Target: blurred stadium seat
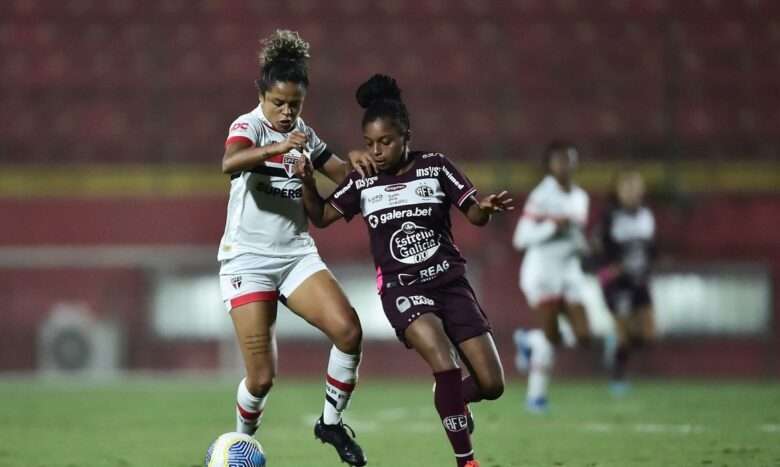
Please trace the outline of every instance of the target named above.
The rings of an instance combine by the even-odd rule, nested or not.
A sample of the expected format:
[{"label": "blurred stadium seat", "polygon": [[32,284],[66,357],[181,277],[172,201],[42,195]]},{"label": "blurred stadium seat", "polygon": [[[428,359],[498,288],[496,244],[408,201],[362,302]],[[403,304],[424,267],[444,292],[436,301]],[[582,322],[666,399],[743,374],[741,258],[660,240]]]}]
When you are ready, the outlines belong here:
[{"label": "blurred stadium seat", "polygon": [[[1,5],[0,46],[5,52],[0,74],[4,96],[45,89],[66,94],[78,89],[84,106],[99,107],[103,92],[123,88],[150,96],[131,104],[128,113],[150,115],[163,109],[179,118],[192,107],[186,101],[195,88],[202,90],[197,113],[213,111],[214,124],[200,124],[197,140],[220,142],[228,122],[250,105],[225,108],[221,95],[243,89],[249,97],[257,70],[257,39],[276,25],[297,29],[314,45],[312,102],[321,99],[338,106],[354,105],[349,101],[336,103],[318,91],[328,89],[349,97],[359,82],[377,71],[395,74],[409,93],[413,87],[448,90],[415,98],[412,110],[425,131],[440,132],[439,118],[420,115],[433,109],[456,118],[446,122],[456,145],[468,145],[473,138],[498,138],[501,145],[537,146],[560,131],[586,144],[604,144],[619,135],[646,146],[661,146],[671,133],[680,145],[741,141],[759,138],[777,149],[777,104],[767,96],[779,94],[780,58],[776,52],[780,37],[777,1],[642,2],[628,1],[594,4],[577,0],[496,2],[488,6],[481,2],[393,1],[369,5],[352,0],[337,1],[333,7],[315,1],[271,2],[164,1],[116,0],[101,2],[73,0],[45,4],[34,0],[17,0]],[[305,117],[334,140],[355,141],[354,125],[344,120],[346,115],[312,103]],[[148,162],[206,160],[183,145],[177,145],[184,153],[176,155],[149,151],[137,156]],[[119,130],[121,118],[109,117],[103,122],[111,128],[92,130],[116,138],[119,146],[126,146],[132,134]],[[19,147],[23,134],[10,127],[2,131],[3,147]],[[37,155],[43,160],[81,159],[69,151]],[[46,112],[45,108],[27,108],[15,126]],[[13,103],[0,109],[3,119],[15,120],[18,109]],[[150,147],[163,146],[163,131],[150,131]],[[519,120],[514,124],[495,116],[494,107]],[[27,160],[12,154],[3,154],[6,160]],[[515,157],[534,157],[521,151],[513,151]],[[267,11],[273,11],[272,24],[267,21]]]}]

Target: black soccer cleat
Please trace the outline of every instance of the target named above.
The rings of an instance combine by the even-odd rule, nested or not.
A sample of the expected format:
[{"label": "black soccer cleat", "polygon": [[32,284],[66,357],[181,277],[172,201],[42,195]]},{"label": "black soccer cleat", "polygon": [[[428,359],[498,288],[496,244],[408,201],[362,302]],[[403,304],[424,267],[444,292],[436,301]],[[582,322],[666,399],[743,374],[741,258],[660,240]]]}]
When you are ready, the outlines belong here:
[{"label": "black soccer cleat", "polygon": [[352,466],[361,467],[367,465],[367,460],[362,449],[354,440],[356,436],[353,429],[342,422],[335,425],[329,425],[324,423],[321,416],[316,422],[314,428],[314,437],[324,443],[331,444],[337,451],[342,461]]}]

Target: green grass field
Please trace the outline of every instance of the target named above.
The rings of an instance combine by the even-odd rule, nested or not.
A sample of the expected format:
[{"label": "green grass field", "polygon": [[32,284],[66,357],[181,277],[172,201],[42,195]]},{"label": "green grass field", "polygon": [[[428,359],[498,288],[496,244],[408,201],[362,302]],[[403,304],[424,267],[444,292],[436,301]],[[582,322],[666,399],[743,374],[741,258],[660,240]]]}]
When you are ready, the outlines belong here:
[{"label": "green grass field", "polygon": [[[531,416],[521,409],[523,385],[514,381],[500,401],[476,405],[477,429],[474,439],[477,454],[484,467],[537,466],[629,467],[634,466],[780,466],[780,384],[690,383],[637,383],[629,396],[619,400],[610,398],[602,383],[558,383],[552,392],[553,408],[547,416]],[[133,378],[110,383],[90,384],[68,381],[0,380],[0,466],[5,467],[195,467],[201,465],[203,453],[212,439],[222,432],[232,431],[234,383],[193,378],[171,379]],[[347,417],[367,453],[370,467],[449,467],[455,464],[433,408],[429,382],[408,383],[365,379],[360,386]],[[272,467],[340,466],[334,450],[313,440],[312,425],[321,408],[322,391],[320,383],[279,381],[273,391],[260,437]]]}]

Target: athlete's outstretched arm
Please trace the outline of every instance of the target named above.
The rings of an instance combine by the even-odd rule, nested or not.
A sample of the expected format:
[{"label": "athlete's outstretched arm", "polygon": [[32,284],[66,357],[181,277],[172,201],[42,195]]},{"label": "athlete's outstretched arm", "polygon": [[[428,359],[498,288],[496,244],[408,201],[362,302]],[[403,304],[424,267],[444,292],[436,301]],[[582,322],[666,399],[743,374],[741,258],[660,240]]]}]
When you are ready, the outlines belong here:
[{"label": "athlete's outstretched arm", "polygon": [[515,209],[511,204],[513,200],[507,196],[509,196],[507,191],[502,191],[501,193],[488,195],[481,200],[474,199],[474,200],[465,212],[467,219],[473,224],[479,226],[483,226],[487,224],[491,218],[492,214]]},{"label": "athlete's outstretched arm", "polygon": [[279,142],[260,147],[253,147],[249,140],[243,139],[229,143],[226,147],[222,161],[222,169],[223,173],[228,174],[252,169],[267,159],[275,155],[285,153],[293,149],[303,150],[307,140],[305,133],[297,131],[292,131],[284,141]]},{"label": "athlete's outstretched arm", "polygon": [[331,205],[325,202],[319,194],[317,189],[313,166],[310,160],[305,157],[301,157],[295,165],[295,174],[301,179],[303,186],[303,191],[302,196],[305,211],[313,224],[319,228],[323,228],[344,216]]}]

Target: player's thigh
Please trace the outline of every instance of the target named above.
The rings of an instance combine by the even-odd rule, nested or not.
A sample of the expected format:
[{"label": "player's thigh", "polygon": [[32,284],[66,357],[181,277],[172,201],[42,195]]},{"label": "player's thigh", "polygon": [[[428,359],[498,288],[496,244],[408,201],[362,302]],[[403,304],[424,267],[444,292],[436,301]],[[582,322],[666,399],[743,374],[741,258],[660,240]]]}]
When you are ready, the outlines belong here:
[{"label": "player's thigh", "polygon": [[419,354],[428,364],[434,373],[458,368],[456,358],[456,352],[450,340],[445,331],[442,321],[433,313],[425,313],[414,320],[404,331],[405,342]]},{"label": "player's thigh", "polygon": [[298,285],[287,298],[287,306],[295,313],[320,330],[341,350],[348,353],[355,353],[359,351],[362,337],[362,331],[358,317],[336,279],[327,269],[320,269],[309,276]]},{"label": "player's thigh", "polygon": [[461,342],[458,346],[463,361],[468,368],[470,373],[476,380],[486,398],[491,399],[496,399],[503,393],[504,385],[504,375],[502,366],[492,334],[486,333]]},{"label": "player's thigh", "polygon": [[244,360],[249,386],[263,386],[259,392],[269,389],[277,370],[277,350],[275,332],[277,309],[275,300],[249,302],[234,308],[230,312],[239,345]]}]

